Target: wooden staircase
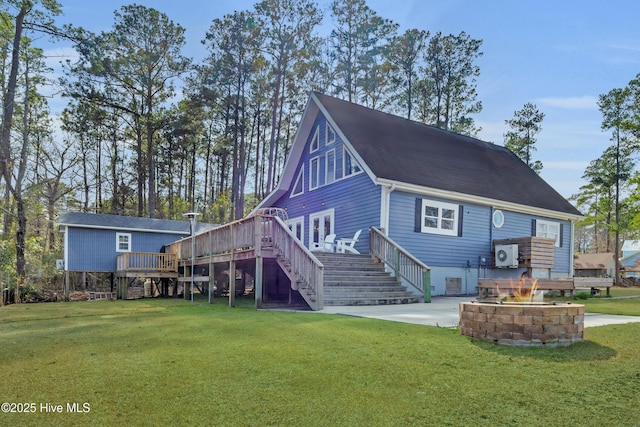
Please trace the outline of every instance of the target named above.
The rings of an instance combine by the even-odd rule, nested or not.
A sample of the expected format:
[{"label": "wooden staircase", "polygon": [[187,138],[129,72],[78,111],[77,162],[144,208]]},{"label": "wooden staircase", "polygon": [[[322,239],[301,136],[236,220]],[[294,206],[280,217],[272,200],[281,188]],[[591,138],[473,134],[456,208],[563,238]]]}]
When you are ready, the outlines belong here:
[{"label": "wooden staircase", "polygon": [[378,305],[416,303],[421,301],[421,297],[410,292],[385,270],[383,264],[376,262],[367,254],[313,253],[324,264],[324,306],[354,305]]}]

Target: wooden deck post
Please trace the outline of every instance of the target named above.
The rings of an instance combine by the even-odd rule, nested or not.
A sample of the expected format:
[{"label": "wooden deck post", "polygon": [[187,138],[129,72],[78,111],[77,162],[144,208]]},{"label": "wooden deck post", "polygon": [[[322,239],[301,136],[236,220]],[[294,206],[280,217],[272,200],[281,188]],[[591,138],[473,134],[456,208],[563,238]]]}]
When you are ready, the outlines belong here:
[{"label": "wooden deck post", "polygon": [[261,217],[257,217],[255,223],[254,235],[255,247],[255,263],[254,286],[254,291],[255,305],[256,309],[262,308],[263,277],[264,273],[264,264],[262,253],[262,237],[263,232],[262,225],[262,221]]},{"label": "wooden deck post", "polygon": [[214,300],[214,295],[213,290],[215,283],[215,264],[211,262],[210,264],[209,262],[209,279],[208,296],[208,300],[210,304],[213,304]]},{"label": "wooden deck post", "polygon": [[70,274],[68,270],[65,270],[64,285],[64,301],[68,301],[70,296]]},{"label": "wooden deck post", "polygon": [[255,305],[256,309],[262,308],[263,279],[264,271],[264,263],[263,258],[264,257],[260,256],[255,259],[256,264],[255,269],[254,285]]},{"label": "wooden deck post", "polygon": [[425,303],[430,303],[431,301],[431,287],[430,270],[424,270],[423,275],[424,298]]},{"label": "wooden deck post", "polygon": [[235,307],[236,278],[236,263],[232,252],[232,257],[230,261],[229,274],[229,307]]}]

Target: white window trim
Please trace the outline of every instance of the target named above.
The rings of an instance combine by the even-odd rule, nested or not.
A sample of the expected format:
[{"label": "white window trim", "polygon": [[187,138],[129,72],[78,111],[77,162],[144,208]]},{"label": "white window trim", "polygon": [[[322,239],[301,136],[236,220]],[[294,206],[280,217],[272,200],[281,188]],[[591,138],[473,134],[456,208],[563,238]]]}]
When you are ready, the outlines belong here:
[{"label": "white window trim", "polygon": [[[326,125],[325,130],[325,145],[329,145],[334,143],[336,139],[336,135],[335,131],[328,121],[324,124]],[[333,135],[332,139],[329,138],[330,130]]]},{"label": "white window trim", "polygon": [[[316,126],[315,131],[311,140],[310,147],[310,153],[313,153],[319,150],[320,146],[319,130],[319,126]],[[314,147],[315,144],[315,149]]]},{"label": "white window trim", "polygon": [[[320,158],[321,157],[317,156],[310,159],[309,185],[309,189],[312,190],[316,189],[320,187]],[[313,165],[315,161],[318,164],[314,171]],[[315,172],[315,187],[313,183],[314,181],[313,176]]]},{"label": "white window trim", "polygon": [[290,218],[287,222],[287,224],[290,228],[294,235],[296,234],[295,229],[295,225],[300,225],[300,242],[304,242],[305,235],[304,224],[304,216],[299,216],[301,217]]},{"label": "white window trim", "polygon": [[[331,208],[321,211],[319,211],[309,215],[309,233],[308,237],[309,241],[309,248],[313,250],[321,246],[324,242],[324,238],[326,238],[326,235],[322,237],[320,242],[313,242],[314,234],[314,230],[313,225],[315,219],[319,219],[321,222],[327,215],[330,219],[330,227],[329,234],[334,234],[335,224],[335,208]],[[320,223],[319,226],[323,228],[324,223]]]},{"label": "white window trim", "polygon": [[[296,179],[292,188],[292,191],[290,196],[291,198],[304,194],[304,172],[305,168],[303,164]],[[300,182],[301,186],[301,191],[297,192],[295,192],[295,190]]]},{"label": "white window trim", "polygon": [[[552,238],[548,236],[548,231],[549,227],[555,227],[556,231],[555,238],[555,247],[560,247],[560,236],[561,224],[558,222],[538,219],[536,222],[536,237]],[[543,225],[547,228],[547,232],[543,233],[541,229]]]},{"label": "white window trim", "polygon": [[[127,252],[131,252],[132,242],[132,237],[131,233],[116,233],[116,252],[120,252],[123,253]],[[126,250],[120,248],[120,237],[122,236],[126,236],[127,238],[127,246],[128,246]]]},{"label": "white window trim", "polygon": [[[421,210],[421,232],[424,233],[452,236],[458,236],[459,218],[459,205],[426,199],[422,199]],[[425,207],[428,207],[438,208],[437,228],[434,228],[425,226]],[[451,229],[442,229],[442,209],[452,210],[454,215],[452,227]]]},{"label": "white window trim", "polygon": [[[346,147],[343,147],[342,172],[342,178],[346,178],[357,175],[363,172],[362,168],[351,153],[350,153]],[[352,172],[348,174],[346,169],[347,163],[347,157],[351,158],[352,164],[352,166],[355,165],[360,169],[356,172]]]},{"label": "white window trim", "polygon": [[498,209],[497,209],[493,211],[492,218],[492,223],[495,228],[500,228],[504,225],[505,219],[504,212]]},{"label": "white window trim", "polygon": [[[330,149],[332,150],[327,151],[325,155],[325,182],[326,184],[330,184],[336,181],[336,156],[335,149]],[[333,173],[331,174],[329,170],[329,163],[330,165],[329,156],[331,154],[333,154]]]}]

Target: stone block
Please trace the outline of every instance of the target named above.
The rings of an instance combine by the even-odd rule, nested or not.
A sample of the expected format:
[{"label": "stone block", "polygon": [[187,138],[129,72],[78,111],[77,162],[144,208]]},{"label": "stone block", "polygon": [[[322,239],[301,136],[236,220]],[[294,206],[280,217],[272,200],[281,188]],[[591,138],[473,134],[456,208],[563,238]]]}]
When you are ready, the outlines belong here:
[{"label": "stone block", "polygon": [[478,329],[481,330],[486,331],[490,331],[492,332],[496,330],[496,324],[494,323],[489,322],[485,322],[483,323],[479,323],[479,325]]},{"label": "stone block", "polygon": [[525,325],[529,325],[533,323],[533,320],[531,316],[519,315],[517,315],[513,317],[513,322],[519,324]]},{"label": "stone block", "polygon": [[496,332],[523,333],[524,333],[524,331],[525,325],[518,324],[512,323],[496,323]]},{"label": "stone block", "polygon": [[461,321],[464,319],[474,320],[476,314],[474,312],[468,311],[462,311],[460,314],[460,319]]},{"label": "stone block", "polygon": [[544,326],[540,325],[530,324],[532,325],[523,325],[524,327],[524,332],[530,334],[542,334],[543,332],[543,327]]},{"label": "stone block", "polygon": [[483,313],[475,313],[475,318],[473,319],[479,322],[486,322],[487,320],[487,314]]},{"label": "stone block", "polygon": [[481,305],[480,308],[480,313],[493,314],[496,312],[496,305],[492,304],[489,304],[485,305]]},{"label": "stone block", "polygon": [[559,324],[559,316],[555,315],[541,315],[539,316],[533,316],[532,323],[535,324],[547,325],[552,324]]}]

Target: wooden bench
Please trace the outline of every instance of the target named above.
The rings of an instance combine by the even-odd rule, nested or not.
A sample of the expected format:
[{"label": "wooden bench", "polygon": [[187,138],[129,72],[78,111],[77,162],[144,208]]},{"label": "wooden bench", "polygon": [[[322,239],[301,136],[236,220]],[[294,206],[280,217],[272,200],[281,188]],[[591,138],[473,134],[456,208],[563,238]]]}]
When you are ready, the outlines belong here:
[{"label": "wooden bench", "polygon": [[[558,279],[537,279],[537,289],[542,290],[549,290],[560,291],[563,297],[568,290],[572,298],[576,289],[597,289],[606,288],[606,295],[610,296],[610,289],[613,285],[613,279],[599,278],[560,278]],[[478,279],[478,291],[480,297],[498,296],[493,294],[499,292],[507,292],[513,289],[530,290],[533,283],[532,279],[528,279],[522,283],[517,280],[507,279]]]},{"label": "wooden bench", "polygon": [[593,293],[594,290],[598,290],[598,293],[602,288],[606,288],[606,295],[610,297],[610,290],[614,285],[614,278],[606,278],[584,277],[573,277],[574,283],[574,289],[589,289]]}]

